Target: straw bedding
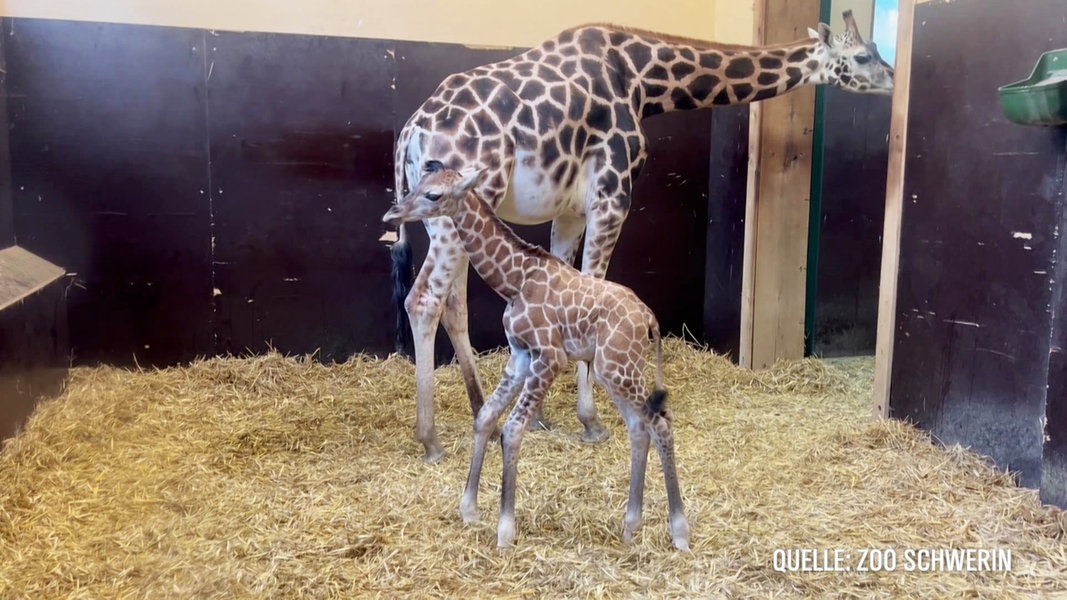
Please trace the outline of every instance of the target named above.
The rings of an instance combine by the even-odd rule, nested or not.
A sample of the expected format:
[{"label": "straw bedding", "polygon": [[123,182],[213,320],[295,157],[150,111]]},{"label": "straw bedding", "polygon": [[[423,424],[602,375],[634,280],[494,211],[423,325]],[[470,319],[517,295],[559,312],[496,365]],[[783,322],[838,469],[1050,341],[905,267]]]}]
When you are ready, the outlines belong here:
[{"label": "straw bedding", "polygon": [[[413,436],[413,366],[404,359],[356,357],[344,364],[328,366],[273,354],[254,358],[202,360],[184,368],[134,372],[114,368],[74,369],[65,395],[41,405],[27,428],[0,452],[0,598],[212,598],[422,596],[582,597],[647,595],[669,597],[1048,597],[1067,588],[1064,518],[975,455],[960,448],[941,448],[905,423],[874,421],[869,415],[871,361],[786,363],[755,373],[737,369],[721,358],[669,339],[665,346],[666,376],[675,417],[678,464],[692,532],[692,555],[672,550],[666,524],[666,501],[657,457],[650,458],[644,524],[631,548],[619,543],[628,474],[628,436],[609,402],[599,394],[597,404],[613,435],[605,444],[589,446],[578,441],[573,372],[558,380],[545,411],[558,428],[526,436],[520,461],[516,547],[501,553],[494,548],[500,462],[498,446],[489,453],[480,500],[481,524],[466,528],[456,511],[468,467],[471,419],[457,366],[438,370],[438,432],[449,454],[438,465],[425,465]],[[776,572],[774,549],[875,549],[992,548],[1012,550],[1011,572],[904,572],[902,558],[894,572]],[[479,359],[484,384],[491,389],[503,368],[504,355],[493,353]]]}]

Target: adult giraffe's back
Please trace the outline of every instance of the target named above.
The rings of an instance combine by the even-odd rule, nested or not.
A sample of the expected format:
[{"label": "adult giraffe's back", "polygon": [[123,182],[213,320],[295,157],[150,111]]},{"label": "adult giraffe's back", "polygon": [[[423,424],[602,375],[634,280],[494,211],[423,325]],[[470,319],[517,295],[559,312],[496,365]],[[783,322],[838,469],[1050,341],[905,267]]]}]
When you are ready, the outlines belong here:
[{"label": "adult giraffe's back", "polygon": [[[447,77],[400,131],[395,156],[396,195],[398,199],[421,178],[424,162],[434,159],[455,170],[476,166],[488,171],[478,192],[501,218],[520,225],[552,222],[551,252],[572,265],[584,232],[582,271],[603,278],[630,206],[632,186],[646,159],[646,141],[640,125],[641,119],[665,112],[742,104],[777,96],[807,84],[828,83],[858,92],[887,93],[892,89],[892,69],[880,59],[874,46],[861,40],[850,11],[845,11],[846,33],[835,37],[823,23],[810,39],[768,47],[726,45],[604,24],[584,25],[567,31],[513,58]],[[402,281],[396,287],[399,314],[409,316],[415,351],[417,398],[416,437],[426,447],[425,461],[434,462],[443,454],[433,424],[433,349],[438,321],[444,325],[456,351],[474,414],[484,398],[468,336],[466,298],[467,258],[449,219],[440,218],[425,222],[431,242],[425,262],[409,291]],[[580,362],[578,413],[588,441],[600,441],[608,435],[597,419],[586,365]],[[409,259],[404,229],[392,255],[399,265]],[[396,277],[410,276],[410,269],[395,268]]]}]

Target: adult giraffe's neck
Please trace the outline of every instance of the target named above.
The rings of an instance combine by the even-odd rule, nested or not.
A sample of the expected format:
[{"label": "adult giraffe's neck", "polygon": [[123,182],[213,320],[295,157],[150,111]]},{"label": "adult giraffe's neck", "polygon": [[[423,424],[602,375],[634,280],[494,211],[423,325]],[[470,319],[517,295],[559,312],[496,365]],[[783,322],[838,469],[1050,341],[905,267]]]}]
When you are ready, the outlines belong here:
[{"label": "adult giraffe's neck", "polygon": [[486,203],[471,192],[465,196],[461,210],[452,218],[472,265],[481,278],[495,291],[505,299],[510,299],[518,295],[527,269],[540,267],[542,261],[558,260],[543,249],[522,240],[504,223],[495,214]]},{"label": "adult giraffe's neck", "polygon": [[691,40],[651,40],[647,63],[638,70],[639,65],[633,65],[637,73],[633,78],[641,116],[646,117],[665,112],[744,104],[785,94],[807,84],[824,83],[826,78],[823,68],[826,57],[817,39],[811,39],[783,45],[764,47],[702,44]]}]

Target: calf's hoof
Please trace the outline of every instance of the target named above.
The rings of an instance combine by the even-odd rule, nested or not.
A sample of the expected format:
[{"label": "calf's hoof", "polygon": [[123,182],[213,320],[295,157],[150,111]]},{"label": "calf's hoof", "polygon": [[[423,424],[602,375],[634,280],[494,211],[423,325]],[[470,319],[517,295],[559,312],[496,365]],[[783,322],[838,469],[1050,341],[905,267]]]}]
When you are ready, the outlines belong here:
[{"label": "calf's hoof", "polygon": [[434,443],[427,445],[424,455],[422,459],[425,464],[437,464],[445,454],[444,448],[439,443],[435,442]]}]

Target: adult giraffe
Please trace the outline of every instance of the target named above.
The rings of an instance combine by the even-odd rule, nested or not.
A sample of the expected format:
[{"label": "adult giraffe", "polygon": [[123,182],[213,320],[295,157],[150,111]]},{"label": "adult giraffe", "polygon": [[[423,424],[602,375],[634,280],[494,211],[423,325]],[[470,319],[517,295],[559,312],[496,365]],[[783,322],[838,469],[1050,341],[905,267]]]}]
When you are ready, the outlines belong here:
[{"label": "adult giraffe", "polygon": [[[451,169],[479,168],[487,170],[477,192],[503,220],[519,224],[539,224],[552,220],[550,252],[573,265],[584,232],[582,271],[603,279],[631,202],[631,188],[646,158],[646,141],[640,125],[641,119],[665,112],[742,104],[778,96],[808,84],[830,84],[855,92],[890,93],[893,83],[893,69],[880,58],[874,44],[863,41],[850,10],[843,12],[847,30],[836,37],[825,23],[810,31],[811,39],[764,47],[720,44],[607,24],[591,24],[573,28],[516,57],[448,76],[407,122],[398,137],[395,154],[396,201],[419,181],[426,160],[438,160]],[[425,446],[424,461],[435,462],[445,453],[435,433],[433,394],[434,343],[438,323],[443,324],[454,347],[475,417],[484,399],[468,335],[467,294],[468,259],[451,220],[441,217],[425,221],[431,244],[424,263],[409,291],[410,253],[403,226],[392,252],[398,309],[398,347],[408,318],[413,337],[416,367],[416,439]],[[587,363],[578,363],[578,416],[585,428],[582,440],[596,442],[608,436],[598,419]]]}]

